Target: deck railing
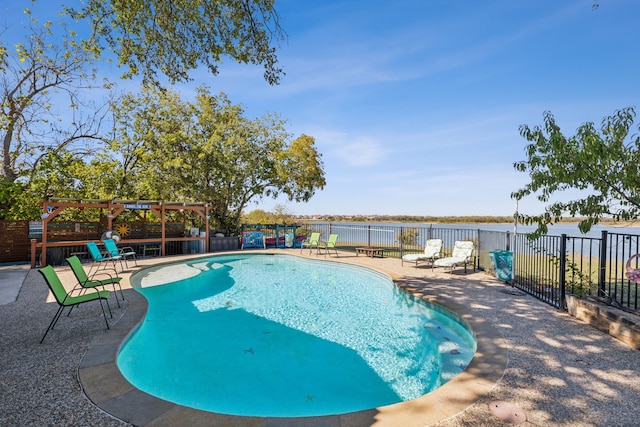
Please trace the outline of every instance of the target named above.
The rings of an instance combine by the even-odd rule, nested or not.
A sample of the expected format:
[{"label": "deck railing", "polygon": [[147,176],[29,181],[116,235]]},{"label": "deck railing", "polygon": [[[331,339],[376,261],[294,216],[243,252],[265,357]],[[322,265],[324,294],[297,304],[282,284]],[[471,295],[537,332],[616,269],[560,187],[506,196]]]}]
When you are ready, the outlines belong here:
[{"label": "deck railing", "polygon": [[[164,248],[160,238],[134,239],[124,239],[118,242],[118,246],[124,246],[133,248],[137,255],[141,257],[167,255],[191,254],[204,253],[206,246],[206,238],[202,237],[185,237],[181,238],[165,238]],[[93,241],[101,245],[102,241],[88,240],[53,242],[48,242],[43,257],[43,244],[36,239],[32,239],[30,255],[31,268],[47,265],[61,265],[65,264],[65,259],[73,255],[75,255],[82,259],[90,259],[87,249],[86,243]]]}]

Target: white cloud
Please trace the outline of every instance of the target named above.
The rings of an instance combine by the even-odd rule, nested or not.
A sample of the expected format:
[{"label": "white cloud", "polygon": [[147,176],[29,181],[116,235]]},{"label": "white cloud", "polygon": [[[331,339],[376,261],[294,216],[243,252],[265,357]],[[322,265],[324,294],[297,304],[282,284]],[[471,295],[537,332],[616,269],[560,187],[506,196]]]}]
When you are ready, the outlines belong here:
[{"label": "white cloud", "polygon": [[361,137],[352,141],[335,147],[335,154],[347,164],[353,166],[370,166],[379,164],[385,153],[385,150],[377,143],[376,143],[367,137]]}]

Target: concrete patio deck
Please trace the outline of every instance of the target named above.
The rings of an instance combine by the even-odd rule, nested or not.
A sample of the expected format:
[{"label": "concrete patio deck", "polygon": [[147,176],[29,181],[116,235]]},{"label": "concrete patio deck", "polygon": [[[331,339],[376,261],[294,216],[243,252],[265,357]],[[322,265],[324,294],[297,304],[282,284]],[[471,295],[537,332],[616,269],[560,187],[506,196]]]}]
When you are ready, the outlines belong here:
[{"label": "concrete patio deck", "polygon": [[[466,372],[461,388],[429,393],[426,404],[404,406],[395,417],[389,417],[390,406],[356,417],[336,417],[300,420],[272,419],[250,419],[244,425],[267,426],[405,426],[411,424],[446,426],[497,426],[513,424],[495,416],[489,403],[502,402],[514,405],[527,420],[520,425],[541,426],[632,426],[638,423],[640,396],[640,353],[608,335],[580,322],[529,296],[513,289],[482,272],[445,274],[440,270],[402,266],[399,259],[359,257],[342,252],[339,261],[368,266],[387,273],[410,291],[454,309],[478,329],[484,350]],[[0,267],[0,298],[7,288],[8,297],[0,302],[0,367],[0,425],[40,426],[45,425],[94,425],[107,426],[142,425],[239,425],[233,418],[189,417],[179,409],[158,418],[145,419],[148,409],[138,405],[135,400],[120,399],[121,406],[140,417],[127,423],[111,415],[118,412],[101,403],[98,407],[87,395],[95,401],[114,391],[100,388],[101,382],[86,378],[86,369],[104,364],[98,359],[111,353],[126,332],[134,326],[131,316],[140,310],[140,298],[129,289],[130,299],[119,309],[111,299],[114,315],[111,331],[105,332],[98,305],[87,304],[74,311],[70,318],[63,317],[42,345],[38,343],[57,307],[53,304],[46,285],[35,269]],[[177,257],[144,259],[139,263],[144,265],[177,260]],[[269,253],[300,254],[294,250],[268,250]],[[63,277],[71,275],[67,268],[57,268]],[[124,274],[124,288],[129,287],[129,272]],[[117,403],[115,399],[106,399],[109,404]]]}]

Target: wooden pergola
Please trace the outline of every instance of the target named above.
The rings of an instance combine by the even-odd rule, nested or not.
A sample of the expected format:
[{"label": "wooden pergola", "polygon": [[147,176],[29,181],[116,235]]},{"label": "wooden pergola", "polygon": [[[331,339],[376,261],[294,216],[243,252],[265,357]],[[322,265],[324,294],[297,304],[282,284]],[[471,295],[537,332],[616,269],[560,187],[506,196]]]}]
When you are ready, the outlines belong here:
[{"label": "wooden pergola", "polygon": [[[160,256],[165,255],[166,243],[172,241],[204,241],[204,248],[207,253],[209,249],[209,204],[139,200],[107,200],[85,199],[55,198],[49,198],[43,201],[42,228],[42,239],[39,244],[35,238],[31,242],[31,267],[35,269],[37,248],[41,248],[41,257],[40,262],[42,266],[46,265],[46,247],[70,246],[87,243],[87,241],[48,242],[47,226],[55,218],[66,209],[70,208],[85,209],[101,209],[107,211],[107,230],[112,230],[114,219],[127,210],[139,211],[143,210],[150,211],[160,219],[161,227],[161,238],[123,239],[119,243],[160,243]],[[205,224],[205,237],[166,237],[166,215],[167,211],[191,212],[204,220]]]}]

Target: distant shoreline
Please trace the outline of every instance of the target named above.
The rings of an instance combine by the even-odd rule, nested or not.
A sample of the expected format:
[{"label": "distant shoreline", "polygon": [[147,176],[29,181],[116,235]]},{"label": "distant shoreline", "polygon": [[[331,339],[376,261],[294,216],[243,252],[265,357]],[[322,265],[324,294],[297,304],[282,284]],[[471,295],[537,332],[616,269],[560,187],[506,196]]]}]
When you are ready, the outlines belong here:
[{"label": "distant shoreline", "polygon": [[[513,216],[426,216],[384,215],[299,215],[295,217],[297,220],[314,221],[341,222],[383,222],[406,223],[456,224],[510,224],[514,222]],[[618,222],[611,220],[603,220],[598,223],[601,225],[623,227],[636,226],[634,221]],[[577,224],[584,218],[567,218],[559,222],[559,224]]]},{"label": "distant shoreline", "polygon": [[384,222],[407,223],[439,223],[444,224],[467,223],[490,224],[513,223],[513,217],[493,216],[418,216],[396,215],[298,215],[293,217],[297,220],[314,221],[345,222]]}]

